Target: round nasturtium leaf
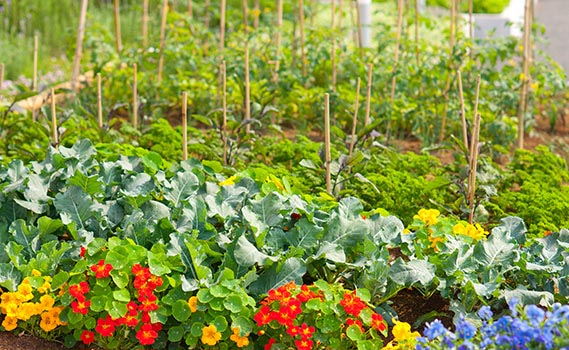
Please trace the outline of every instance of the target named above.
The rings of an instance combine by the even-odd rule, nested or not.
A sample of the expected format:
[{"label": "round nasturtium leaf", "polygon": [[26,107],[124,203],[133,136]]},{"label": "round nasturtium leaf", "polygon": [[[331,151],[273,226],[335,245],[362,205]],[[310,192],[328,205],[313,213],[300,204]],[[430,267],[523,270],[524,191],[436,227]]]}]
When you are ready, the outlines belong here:
[{"label": "round nasturtium leaf", "polygon": [[130,302],[131,300],[129,291],[126,289],[118,289],[120,290],[113,291],[113,296],[114,300],[125,302]]},{"label": "round nasturtium leaf", "polygon": [[177,300],[172,306],[172,314],[175,319],[180,322],[184,322],[189,319],[190,315],[191,315],[191,311],[187,302],[183,300]]},{"label": "round nasturtium leaf", "polygon": [[359,326],[355,325],[350,325],[346,330],[346,334],[351,340],[356,341],[360,340],[362,338],[362,334],[363,334]]},{"label": "round nasturtium leaf", "polygon": [[227,294],[227,290],[226,288],[221,286],[222,285],[215,285],[211,287],[209,291],[215,297],[219,297],[221,298],[226,296]]},{"label": "round nasturtium leaf", "polygon": [[192,336],[196,337],[200,337],[202,335],[203,329],[206,326],[202,323],[200,322],[196,322],[192,324],[191,331],[190,331]]},{"label": "round nasturtium leaf", "polygon": [[219,298],[214,298],[209,302],[209,306],[210,306],[212,310],[219,311],[223,311],[225,308],[223,299]]},{"label": "round nasturtium leaf", "polygon": [[171,342],[177,342],[181,341],[184,335],[185,331],[183,327],[181,326],[172,326],[168,331],[168,340]]},{"label": "round nasturtium leaf", "polygon": [[219,332],[223,332],[227,329],[228,325],[228,323],[224,316],[218,316],[210,323],[214,325]]},{"label": "round nasturtium leaf", "polygon": [[238,313],[242,310],[243,306],[242,301],[240,297],[236,295],[230,295],[230,296],[226,298],[223,302],[223,304],[225,308],[233,313]]},{"label": "round nasturtium leaf", "polygon": [[101,312],[105,309],[107,301],[107,297],[105,296],[97,295],[99,296],[93,296],[91,299],[91,304],[90,309],[95,312]]},{"label": "round nasturtium leaf", "polygon": [[198,301],[204,304],[206,304],[210,302],[214,297],[209,291],[208,289],[202,289],[197,292]]}]

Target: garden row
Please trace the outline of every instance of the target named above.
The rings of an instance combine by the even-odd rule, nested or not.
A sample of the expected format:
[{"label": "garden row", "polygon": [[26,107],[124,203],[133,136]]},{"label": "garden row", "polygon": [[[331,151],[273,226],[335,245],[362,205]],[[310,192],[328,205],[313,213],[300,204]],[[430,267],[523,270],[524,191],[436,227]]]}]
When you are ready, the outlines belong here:
[{"label": "garden row", "polygon": [[103,348],[123,348],[151,343],[154,348],[221,346],[258,347],[275,341],[289,347],[297,340],[306,342],[306,350],[318,342],[334,348],[375,348],[387,339],[387,328],[393,326],[393,336],[404,344],[407,338],[414,342],[415,336],[401,321],[395,322],[397,306],[390,302],[401,290],[411,287],[427,297],[437,294],[449,303],[444,319],[475,324],[481,320],[475,313],[484,304],[499,314],[511,303],[550,305],[566,301],[569,290],[566,263],[569,232],[564,229],[539,237],[528,237],[522,219],[507,217],[489,234],[483,227],[441,215],[434,209],[421,209],[407,228],[395,216],[384,216],[381,210],[365,211],[361,202],[351,196],[336,202],[333,198],[292,193],[288,181],[271,176],[255,179],[242,174],[227,178],[205,163],[193,160],[168,165],[154,152],[141,157],[111,156],[96,150],[89,141],[80,141],[71,148],[50,149],[45,161],[25,164],[16,160],[0,169],[2,195],[0,228],[1,272],[3,327],[7,330],[18,328],[46,338],[63,339],[68,346],[95,339]]}]

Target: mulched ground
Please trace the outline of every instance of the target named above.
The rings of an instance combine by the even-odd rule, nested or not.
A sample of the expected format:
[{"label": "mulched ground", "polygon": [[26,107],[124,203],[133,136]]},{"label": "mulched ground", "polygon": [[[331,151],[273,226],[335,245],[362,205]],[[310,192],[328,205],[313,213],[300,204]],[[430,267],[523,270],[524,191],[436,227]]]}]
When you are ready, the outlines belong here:
[{"label": "mulched ground", "polygon": [[66,347],[59,343],[54,342],[50,342],[46,340],[29,335],[25,334],[21,335],[15,335],[11,333],[7,332],[0,332],[0,350],[68,350]]}]

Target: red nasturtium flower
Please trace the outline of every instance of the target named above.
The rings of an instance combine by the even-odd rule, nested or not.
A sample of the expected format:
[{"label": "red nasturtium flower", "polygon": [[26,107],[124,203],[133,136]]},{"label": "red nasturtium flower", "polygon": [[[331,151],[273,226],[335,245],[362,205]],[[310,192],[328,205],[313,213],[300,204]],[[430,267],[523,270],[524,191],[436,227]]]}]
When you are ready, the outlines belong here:
[{"label": "red nasturtium flower", "polygon": [[276,341],[274,338],[270,338],[266,344],[264,346],[264,350],[270,350],[273,344],[277,342]]},{"label": "red nasturtium flower", "polygon": [[93,265],[91,266],[91,270],[95,273],[95,277],[98,278],[104,278],[109,276],[111,271],[113,268],[111,264],[105,264],[104,260],[102,259],[97,263],[99,264]]},{"label": "red nasturtium flower", "polygon": [[355,317],[358,317],[360,313],[366,306],[364,302],[356,295],[356,291],[352,291],[352,293],[344,293],[344,297],[339,304],[343,306],[346,313]]},{"label": "red nasturtium flower", "polygon": [[72,301],[71,305],[73,312],[76,313],[82,314],[84,315],[88,313],[91,302],[90,300],[86,300],[80,301],[82,300]]},{"label": "red nasturtium flower", "polygon": [[296,345],[298,350],[311,350],[314,344],[315,343],[311,340],[307,339],[303,339],[299,340],[296,340],[295,343]]},{"label": "red nasturtium flower", "polygon": [[362,333],[366,332],[365,331],[364,327],[363,329],[363,325],[361,321],[362,320],[356,319],[347,318],[346,323],[348,326],[355,325],[359,327]]},{"label": "red nasturtium flower", "polygon": [[97,321],[97,325],[95,329],[101,336],[106,337],[112,336],[114,331],[115,331],[115,322],[110,316],[109,314],[105,319],[98,319]]},{"label": "red nasturtium flower", "polygon": [[156,338],[158,337],[158,333],[154,330],[153,325],[149,324],[144,324],[136,334],[136,337],[142,345],[150,345],[154,343]]},{"label": "red nasturtium flower", "polygon": [[259,310],[255,316],[253,318],[257,323],[259,327],[263,326],[267,324],[272,320],[271,315],[271,310],[269,306],[267,305],[263,305]]},{"label": "red nasturtium flower", "polygon": [[299,293],[297,296],[297,298],[300,302],[304,303],[308,301],[317,297],[316,293],[315,293],[307,287],[309,286],[303,284]]},{"label": "red nasturtium flower", "polygon": [[83,343],[86,344],[90,344],[94,342],[94,332],[86,330],[83,330],[83,331],[80,337]]},{"label": "red nasturtium flower", "polygon": [[374,313],[372,315],[372,319],[371,326],[372,328],[378,330],[382,332],[386,330],[387,327],[385,322],[383,318],[380,314]]},{"label": "red nasturtium flower", "polygon": [[305,323],[303,323],[300,328],[300,334],[303,339],[311,339],[315,331],[315,327],[313,326],[309,326]]},{"label": "red nasturtium flower", "polygon": [[80,248],[80,252],[79,256],[84,258],[87,251],[87,249],[85,247],[81,246]]},{"label": "red nasturtium flower", "polygon": [[84,294],[88,293],[90,289],[88,283],[84,281],[83,281],[78,284],[75,284],[70,286],[69,291],[70,295],[77,299],[79,301],[85,301],[85,296]]},{"label": "red nasturtium flower", "polygon": [[154,311],[158,309],[158,305],[156,303],[157,298],[154,294],[150,294],[148,295],[140,296],[138,299],[139,303],[140,301],[139,310],[146,312]]}]

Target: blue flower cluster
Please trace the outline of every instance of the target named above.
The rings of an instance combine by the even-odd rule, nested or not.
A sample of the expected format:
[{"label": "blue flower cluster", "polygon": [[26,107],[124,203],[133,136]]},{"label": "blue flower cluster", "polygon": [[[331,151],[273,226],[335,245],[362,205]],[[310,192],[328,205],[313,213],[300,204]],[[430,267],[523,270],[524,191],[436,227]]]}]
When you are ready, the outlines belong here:
[{"label": "blue flower cluster", "polygon": [[477,313],[483,324],[478,328],[463,317],[459,318],[455,332],[448,330],[439,319],[427,324],[422,337],[417,339],[417,350],[465,350],[502,349],[531,350],[536,349],[569,350],[569,305],[555,304],[547,311],[535,305],[521,306],[516,299],[509,300],[510,314],[502,316],[495,320],[493,313],[488,306],[481,307]]}]

